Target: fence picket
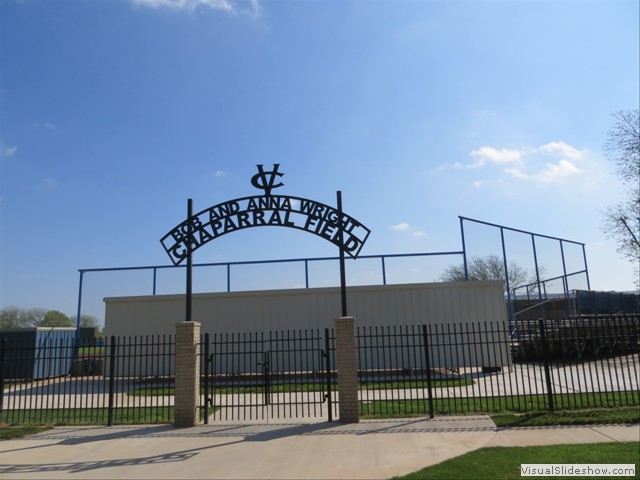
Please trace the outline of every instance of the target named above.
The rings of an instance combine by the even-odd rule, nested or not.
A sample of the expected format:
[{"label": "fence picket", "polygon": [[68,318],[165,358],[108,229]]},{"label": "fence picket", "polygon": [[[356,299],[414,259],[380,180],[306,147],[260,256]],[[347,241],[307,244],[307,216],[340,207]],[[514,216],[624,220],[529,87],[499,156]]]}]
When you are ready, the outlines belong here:
[{"label": "fence picket", "polygon": [[[540,322],[533,329],[530,322],[516,323],[515,336],[501,323],[357,327],[356,334],[360,410],[361,416],[446,415],[510,410],[520,412],[549,409],[639,405],[640,315],[605,316],[601,315]],[[36,423],[98,423],[102,424],[172,422],[175,349],[173,336],[106,338],[79,349],[65,341],[42,342],[35,346],[4,339],[0,342],[0,422],[7,424]],[[335,337],[327,328],[322,336],[319,330],[204,335],[201,362],[205,381],[200,407],[207,423],[211,419],[263,420],[265,415],[292,418],[325,418],[324,402],[331,420],[339,407],[339,399],[335,399]],[[256,363],[270,361],[261,369]]]}]

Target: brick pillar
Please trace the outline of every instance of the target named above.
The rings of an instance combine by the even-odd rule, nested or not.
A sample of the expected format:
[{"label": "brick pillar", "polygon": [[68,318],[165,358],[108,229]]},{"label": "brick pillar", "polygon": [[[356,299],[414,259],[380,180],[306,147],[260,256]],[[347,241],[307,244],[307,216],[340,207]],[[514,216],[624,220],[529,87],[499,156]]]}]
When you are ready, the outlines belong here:
[{"label": "brick pillar", "polygon": [[355,317],[342,317],[336,319],[336,357],[338,377],[339,409],[339,421],[347,423],[358,423],[359,419],[357,373],[357,359],[355,337]]},{"label": "brick pillar", "polygon": [[198,403],[200,388],[200,364],[199,360],[200,338],[200,322],[182,322],[176,324],[175,378],[175,411],[174,424],[178,427],[190,427],[199,423],[198,412]]}]

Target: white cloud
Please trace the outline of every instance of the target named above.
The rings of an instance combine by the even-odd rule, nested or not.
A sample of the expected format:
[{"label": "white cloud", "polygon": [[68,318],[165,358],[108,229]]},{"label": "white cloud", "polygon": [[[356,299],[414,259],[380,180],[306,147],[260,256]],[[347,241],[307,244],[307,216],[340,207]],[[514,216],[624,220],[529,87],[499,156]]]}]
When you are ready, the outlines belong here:
[{"label": "white cloud", "polygon": [[560,182],[569,177],[580,174],[582,171],[572,163],[565,159],[561,159],[557,164],[550,163],[546,164],[545,168],[537,173],[529,174],[517,169],[505,169],[505,172],[510,174],[517,178],[545,183],[549,183]]},{"label": "white cloud", "polygon": [[389,228],[393,230],[402,232],[406,232],[410,233],[413,237],[423,237],[428,235],[424,231],[420,230],[413,226],[405,222],[401,222],[401,223],[389,226]]},{"label": "white cloud", "polygon": [[49,189],[54,189],[58,187],[58,182],[54,178],[48,177],[46,177],[41,180],[42,185]]},{"label": "white cloud", "polygon": [[154,8],[168,8],[176,10],[181,10],[192,11],[201,6],[205,6],[209,8],[222,10],[230,12],[234,10],[232,6],[227,0],[133,0],[134,6]]},{"label": "white cloud", "polygon": [[221,170],[218,170],[214,172],[214,176],[217,177],[219,177],[226,176],[226,172],[225,172]]},{"label": "white cloud", "polygon": [[2,150],[1,150],[3,158],[4,157],[13,157],[13,154],[17,152],[15,151],[18,150],[18,147],[14,146],[15,147],[8,147],[2,146]]},{"label": "white cloud", "polygon": [[470,155],[478,160],[472,164],[466,166],[469,168],[476,168],[481,167],[487,164],[487,162],[495,164],[510,164],[514,163],[519,164],[522,160],[523,152],[518,150],[508,149],[504,148],[500,149],[484,146],[477,150],[472,151]]},{"label": "white cloud", "polygon": [[240,8],[237,1],[225,0],[132,0],[133,5],[137,7],[145,7],[158,9],[161,8],[166,8],[178,11],[185,11],[192,12],[200,7],[224,11],[231,14],[247,14],[254,17],[258,17],[261,12],[261,6],[258,0],[251,0],[250,4],[250,8]]},{"label": "white cloud", "polygon": [[410,225],[407,223],[403,222],[398,224],[390,226],[390,227],[392,230],[401,231],[405,231],[409,230]]},{"label": "white cloud", "polygon": [[493,176],[491,180],[484,178],[476,179],[473,183],[476,188],[498,183],[504,183],[506,179],[515,179],[539,185],[557,184],[572,180],[584,180],[583,185],[593,185],[594,175],[588,174],[592,170],[597,170],[596,165],[588,151],[579,149],[565,142],[559,141],[554,141],[534,148],[524,147],[517,149],[497,148],[485,146],[472,151],[469,155],[476,160],[467,164],[456,162],[450,167],[459,170],[472,169],[479,170],[483,168],[488,171],[492,167],[500,168],[497,178]]},{"label": "white cloud", "polygon": [[51,122],[46,122],[42,123],[38,122],[36,122],[32,124],[33,128],[37,129],[41,129],[41,128],[52,131],[57,129],[57,125]]},{"label": "white cloud", "polygon": [[563,142],[551,142],[538,148],[539,151],[553,154],[557,154],[575,161],[580,161],[583,157],[584,153],[578,150],[574,147],[570,145]]},{"label": "white cloud", "polygon": [[19,148],[16,146],[11,146],[13,147],[6,146],[1,140],[0,143],[0,158],[8,158],[13,156],[17,150]]}]

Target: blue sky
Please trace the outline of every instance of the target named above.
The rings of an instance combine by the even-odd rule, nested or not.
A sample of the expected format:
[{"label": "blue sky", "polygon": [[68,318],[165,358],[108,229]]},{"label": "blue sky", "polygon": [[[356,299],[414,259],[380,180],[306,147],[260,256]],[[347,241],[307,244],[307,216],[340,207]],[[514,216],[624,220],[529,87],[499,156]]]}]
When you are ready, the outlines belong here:
[{"label": "blue sky", "polygon": [[[632,266],[617,254],[615,243],[600,231],[601,210],[621,199],[620,183],[600,149],[617,110],[639,108],[639,5],[637,1],[392,1],[58,0],[0,0],[0,306],[41,307],[76,313],[78,269],[170,264],[159,239],[186,216],[186,198],[193,198],[196,212],[234,197],[258,194],[250,182],[258,164],[281,164],[285,186],[277,192],[334,204],[337,189],[343,192],[344,210],[373,230],[362,255],[460,250],[459,215],[585,243],[593,290],[633,290]],[[246,230],[220,238],[197,251],[195,262],[219,262],[337,255],[331,243],[299,231],[275,228]],[[149,274],[89,275],[85,278],[86,312],[102,317],[103,296],[149,293]],[[499,251],[499,237],[493,229],[469,227],[469,253],[480,255]],[[432,279],[440,271],[418,261],[400,262],[393,281]],[[530,239],[513,235],[508,248],[515,259],[530,269]],[[376,268],[349,264],[354,284],[380,275]],[[197,274],[195,290],[213,289],[213,274]],[[243,273],[247,281],[279,277],[278,273],[260,270]],[[162,291],[180,291],[180,275],[171,273]],[[557,270],[558,258],[550,252],[546,271]]]}]

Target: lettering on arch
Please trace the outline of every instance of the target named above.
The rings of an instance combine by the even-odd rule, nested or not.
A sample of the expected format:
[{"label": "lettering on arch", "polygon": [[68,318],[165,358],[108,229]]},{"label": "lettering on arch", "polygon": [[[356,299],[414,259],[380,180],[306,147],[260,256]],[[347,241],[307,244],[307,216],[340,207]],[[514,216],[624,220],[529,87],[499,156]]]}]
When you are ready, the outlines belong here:
[{"label": "lettering on arch", "polygon": [[178,265],[186,259],[189,243],[192,252],[213,240],[223,235],[248,228],[271,226],[293,228],[311,233],[327,240],[342,249],[353,258],[357,258],[371,231],[357,220],[334,207],[315,201],[300,197],[280,195],[271,195],[271,190],[284,184],[275,184],[275,178],[284,175],[278,171],[279,164],[275,164],[273,172],[264,172],[262,165],[258,165],[259,173],[252,178],[252,184],[265,191],[265,195],[251,196],[233,199],[210,207],[195,214],[175,227],[161,239],[161,243],[174,264]]}]

